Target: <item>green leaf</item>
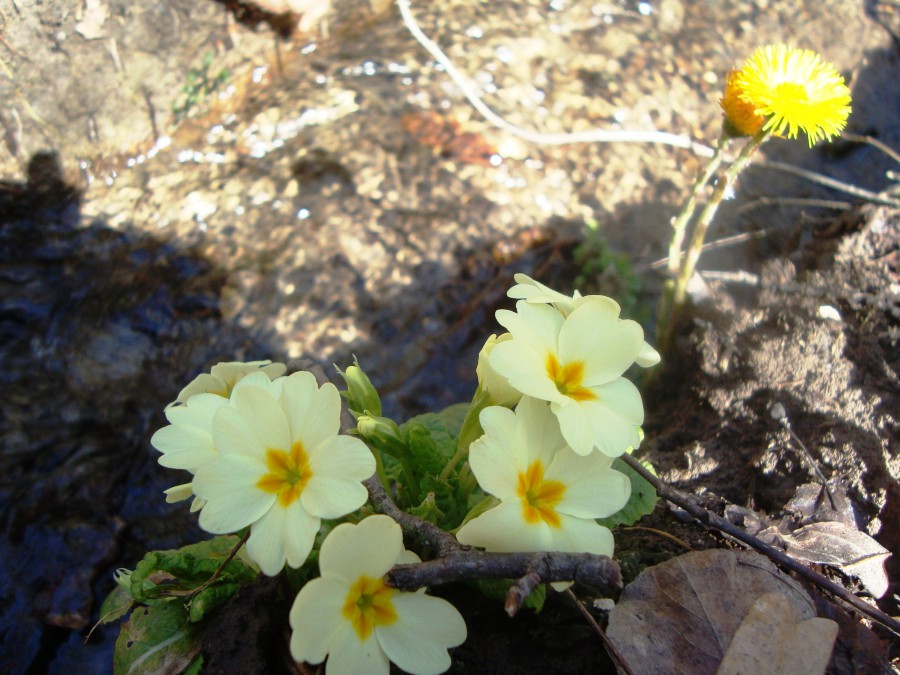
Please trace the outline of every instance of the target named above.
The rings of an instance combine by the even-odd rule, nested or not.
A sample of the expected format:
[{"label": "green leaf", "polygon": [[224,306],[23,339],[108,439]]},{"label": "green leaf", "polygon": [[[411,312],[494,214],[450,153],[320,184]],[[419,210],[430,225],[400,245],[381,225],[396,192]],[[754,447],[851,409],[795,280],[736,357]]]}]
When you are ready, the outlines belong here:
[{"label": "green leaf", "polygon": [[[516,581],[509,579],[481,579],[474,582],[480,591],[488,598],[502,602],[504,602],[508,592]],[[532,609],[536,612],[540,612],[544,605],[547,595],[547,584],[540,584],[523,602],[522,607]]]},{"label": "green leaf", "polygon": [[110,623],[118,619],[127,614],[134,604],[134,599],[129,590],[117,584],[113,591],[107,595],[100,608],[99,613],[100,617],[98,623],[103,624]]},{"label": "green leaf", "polygon": [[410,458],[414,468],[419,476],[430,474],[439,474],[443,467],[447,458],[431,433],[429,428],[417,421],[410,421],[401,426],[405,441],[410,453]]},{"label": "green leaf", "polygon": [[238,583],[219,583],[218,580],[192,597],[189,603],[189,610],[188,614],[190,622],[195,623],[202,620],[206,614],[215,610],[223,605],[238,591],[242,584]]},{"label": "green leaf", "polygon": [[547,584],[541,584],[526,598],[522,607],[534,609],[537,613],[542,610],[547,597]]},{"label": "green leaf", "polygon": [[[658,494],[653,486],[618,457],[612,464],[612,468],[626,475],[631,483],[631,494],[627,503],[620,511],[607,518],[597,519],[598,523],[609,528],[619,525],[631,526],[645,516],[653,512],[658,500]],[[655,475],[655,470],[647,460],[639,460],[642,465]]]},{"label": "green leaf", "polygon": [[428,492],[426,496],[419,505],[409,509],[409,513],[429,522],[436,524],[440,522],[444,516],[444,512],[437,506],[434,492]]},{"label": "green leaf", "polygon": [[204,662],[202,654],[197,654],[192,661],[189,666],[185,669],[181,675],[199,675],[202,671],[203,666]]},{"label": "green leaf", "polygon": [[[209,580],[239,541],[239,536],[225,535],[175,550],[153,551],[148,553],[131,574],[130,589],[133,596],[137,601],[150,605],[156,605],[170,601],[175,597],[184,597],[184,592],[196,589]],[[203,601],[199,610],[201,616],[211,609],[211,602],[218,601],[218,605],[236,592],[237,588],[254,580],[259,572],[236,557],[230,561],[210,587],[200,592],[198,596],[218,586],[231,590],[223,600],[220,592],[210,593]]]},{"label": "green leaf", "polygon": [[180,673],[190,666],[193,659],[200,652],[200,637],[196,627],[189,624],[185,612],[180,603],[170,603],[156,606],[137,608],[123,625],[116,642],[113,660],[113,675],[131,675],[157,673]]},{"label": "green leaf", "polygon": [[440,478],[449,459],[455,455],[458,442],[458,435],[469,408],[469,404],[456,404],[436,413],[427,413],[413,418],[400,427],[410,452],[410,461],[417,476],[420,492],[426,498],[411,511],[448,531],[460,525],[468,510],[467,496],[460,488],[456,480]]},{"label": "green leaf", "polygon": [[455,453],[459,434],[469,408],[469,403],[459,403],[450,406],[437,413],[427,413],[413,417],[403,427],[412,423],[419,424],[427,428],[439,451],[448,459]]}]

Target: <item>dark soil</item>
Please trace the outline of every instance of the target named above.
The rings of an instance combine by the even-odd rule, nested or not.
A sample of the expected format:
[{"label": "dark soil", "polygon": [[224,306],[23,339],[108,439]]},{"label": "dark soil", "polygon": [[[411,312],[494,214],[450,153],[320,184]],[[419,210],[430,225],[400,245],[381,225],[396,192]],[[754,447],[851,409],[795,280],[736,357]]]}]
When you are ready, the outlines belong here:
[{"label": "dark soil", "polygon": [[[743,298],[717,287],[682,327],[676,351],[680,356],[659,375],[658,387],[651,391],[648,455],[669,482],[683,488],[704,488],[741,505],[771,513],[783,508],[798,486],[816,477],[784,422],[809,450],[824,476],[845,482],[855,502],[857,524],[890,548],[900,543],[896,513],[899,505],[897,432],[900,415],[898,374],[900,327],[898,212],[869,206],[815,231],[810,243],[790,255],[769,260],[762,268],[759,290],[745,291]],[[842,320],[822,318],[820,307],[835,307]],[[777,405],[783,406],[785,416],[779,421]],[[667,382],[678,382],[675,391]]]}]

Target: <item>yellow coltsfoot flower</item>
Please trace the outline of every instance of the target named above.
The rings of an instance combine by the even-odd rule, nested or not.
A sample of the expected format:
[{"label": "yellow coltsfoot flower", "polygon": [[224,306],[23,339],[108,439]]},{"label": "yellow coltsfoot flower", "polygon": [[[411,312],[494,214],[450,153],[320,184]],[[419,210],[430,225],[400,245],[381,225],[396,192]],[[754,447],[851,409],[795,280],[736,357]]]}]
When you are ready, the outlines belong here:
[{"label": "yellow coltsfoot flower", "polygon": [[482,411],[480,419],[486,435],[471,445],[469,459],[472,471],[483,490],[500,500],[500,504],[464,524],[456,535],[461,543],[499,552],[540,551],[584,552],[610,556],[613,552],[613,536],[608,529],[596,523],[594,519],[613,515],[625,505],[630,495],[630,481],[625,475],[611,468],[612,458],[596,452],[585,456],[578,455],[568,447],[560,432],[558,423],[547,403],[525,396],[514,411],[501,407],[490,407]]},{"label": "yellow coltsfoot flower", "polygon": [[291,638],[290,645],[291,654],[297,661],[317,664],[328,658],[325,669],[326,675],[388,675],[391,661],[404,671],[422,675],[442,673],[450,667],[451,661],[447,649],[461,644],[466,638],[465,622],[457,610],[447,601],[417,592],[402,592],[385,585],[384,576],[394,565],[419,562],[418,556],[404,549],[400,526],[388,516],[372,515],[356,525],[345,523],[337,526],[323,542],[319,557],[321,576],[309,582],[301,589],[290,611]]},{"label": "yellow coltsfoot flower", "polygon": [[851,96],[843,78],[830,63],[825,62],[813,51],[793,48],[783,45],[769,45],[757,49],[738,71],[733,71],[728,75],[724,95],[720,102],[728,125],[740,134],[753,136],[762,129],[769,130],[776,135],[796,138],[800,130],[807,134],[810,147],[819,140],[837,136],[844,127],[851,110]]},{"label": "yellow coltsfoot flower", "polygon": [[212,437],[217,453],[197,469],[192,485],[195,494],[206,502],[200,513],[199,524],[204,530],[216,534],[232,533],[250,525],[251,531],[246,548],[249,556],[265,574],[272,576],[280,572],[286,562],[292,567],[299,567],[307,559],[322,519],[338,518],[359,508],[367,499],[367,490],[361,483],[375,472],[375,459],[362,440],[339,434],[340,396],[334,385],[326,384],[319,388],[311,372],[298,372],[284,379],[277,398],[269,387],[245,385],[235,388],[230,405],[219,407],[212,422]]}]

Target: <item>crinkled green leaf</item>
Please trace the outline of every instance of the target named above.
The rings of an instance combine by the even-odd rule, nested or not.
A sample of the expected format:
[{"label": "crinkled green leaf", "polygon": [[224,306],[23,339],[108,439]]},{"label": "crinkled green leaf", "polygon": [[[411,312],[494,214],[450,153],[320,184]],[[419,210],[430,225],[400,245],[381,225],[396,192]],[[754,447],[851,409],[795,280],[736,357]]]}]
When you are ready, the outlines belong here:
[{"label": "crinkled green leaf", "polygon": [[445,455],[442,449],[432,435],[429,428],[417,421],[410,421],[401,426],[405,441],[410,453],[410,458],[418,477],[431,474],[436,475],[440,473],[450,455]]},{"label": "crinkled green leaf", "polygon": [[[506,579],[481,579],[474,582],[481,592],[488,598],[502,602],[504,602],[508,592],[515,582],[514,580]],[[540,612],[544,605],[547,595],[547,584],[540,584],[523,602],[522,607],[532,609],[536,612]]]},{"label": "crinkled green leaf", "polygon": [[242,584],[230,582],[218,583],[218,581],[205,588],[190,599],[188,616],[191,622],[195,623],[203,619],[205,615],[224,605],[239,589]]},{"label": "crinkled green leaf", "polygon": [[180,603],[169,603],[155,606],[143,606],[135,609],[128,621],[123,624],[116,642],[113,660],[113,675],[128,675],[166,673],[182,673],[200,651],[200,635],[195,626],[189,624],[186,614]]},{"label": "crinkled green leaf", "polygon": [[117,584],[113,590],[107,596],[100,607],[99,614],[100,617],[98,623],[103,624],[110,623],[118,619],[127,614],[134,604],[134,599],[128,589],[122,586]]},{"label": "crinkled green leaf", "polygon": [[[598,523],[609,528],[619,525],[631,526],[643,517],[653,512],[658,500],[658,494],[652,485],[629,466],[620,457],[612,463],[612,468],[626,475],[631,483],[631,494],[627,503],[620,511],[607,518],[597,519]],[[640,460],[641,464],[652,473],[656,475],[653,467],[648,461]]]},{"label": "crinkled green leaf", "polygon": [[[455,480],[440,479],[441,475],[449,459],[456,453],[458,432],[468,409],[468,404],[457,404],[437,413],[420,415],[400,426],[410,450],[411,459],[417,473],[421,494],[429,496],[415,509],[420,509],[422,517],[447,530],[453,529],[461,523],[467,512],[467,496],[459,489]],[[434,501],[434,508],[428,503],[429,497]]]},{"label": "crinkled green leaf", "polygon": [[437,413],[427,413],[414,417],[400,428],[404,428],[411,424],[419,424],[427,428],[440,453],[447,459],[455,454],[459,434],[469,408],[469,403],[459,403],[450,406]]},{"label": "crinkled green leaf", "polygon": [[[167,602],[176,594],[197,588],[209,580],[238,542],[239,536],[225,535],[174,550],[148,552],[131,575],[130,586],[131,593],[137,601],[151,605]],[[259,572],[236,557],[230,561],[210,588],[218,586],[231,588],[228,598],[241,586],[254,580]],[[209,611],[212,598],[221,596],[214,592],[204,603],[202,612]]]},{"label": "crinkled green leaf", "polygon": [[442,520],[444,516],[443,511],[437,506],[434,492],[428,492],[426,496],[418,506],[409,509],[409,513],[429,522],[436,524]]},{"label": "crinkled green leaf", "polygon": [[423,489],[428,490],[435,495],[436,504],[443,514],[443,519],[436,524],[446,530],[452,530],[460,526],[467,512],[467,497],[455,487],[455,481],[441,480],[437,477],[429,476],[422,481]]}]

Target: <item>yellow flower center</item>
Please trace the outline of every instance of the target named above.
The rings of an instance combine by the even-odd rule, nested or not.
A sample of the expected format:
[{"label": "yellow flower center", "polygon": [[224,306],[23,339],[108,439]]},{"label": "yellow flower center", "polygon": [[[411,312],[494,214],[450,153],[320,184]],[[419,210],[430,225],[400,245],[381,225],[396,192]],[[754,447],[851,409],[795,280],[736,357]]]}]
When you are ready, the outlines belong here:
[{"label": "yellow flower center", "polygon": [[266,453],[266,464],[269,472],[261,477],[257,483],[257,487],[264,491],[276,494],[280,505],[286,508],[298,499],[304,488],[312,476],[308,456],[299,440],[294,444],[289,452],[277,449],[268,449]]},{"label": "yellow flower center", "polygon": [[397,619],[397,614],[391,599],[396,590],[386,585],[383,579],[375,579],[362,575],[351,586],[342,608],[342,614],[352,625],[360,640],[365,641],[372,633],[376,626],[385,626],[394,623]]},{"label": "yellow flower center", "polygon": [[596,395],[592,390],[582,385],[584,374],[584,362],[577,361],[562,365],[553,354],[548,354],[546,362],[546,371],[560,393],[577,401],[595,400]]},{"label": "yellow flower center", "polygon": [[529,524],[536,524],[541,521],[555,528],[560,527],[560,517],[554,507],[561,501],[565,492],[565,487],[560,481],[544,480],[544,470],[540,461],[534,461],[525,472],[518,473],[517,493],[522,503],[524,520]]},{"label": "yellow flower center", "polygon": [[780,100],[785,107],[796,106],[806,106],[809,102],[809,98],[807,89],[804,85],[792,82],[784,82],[775,87],[774,97]]}]

